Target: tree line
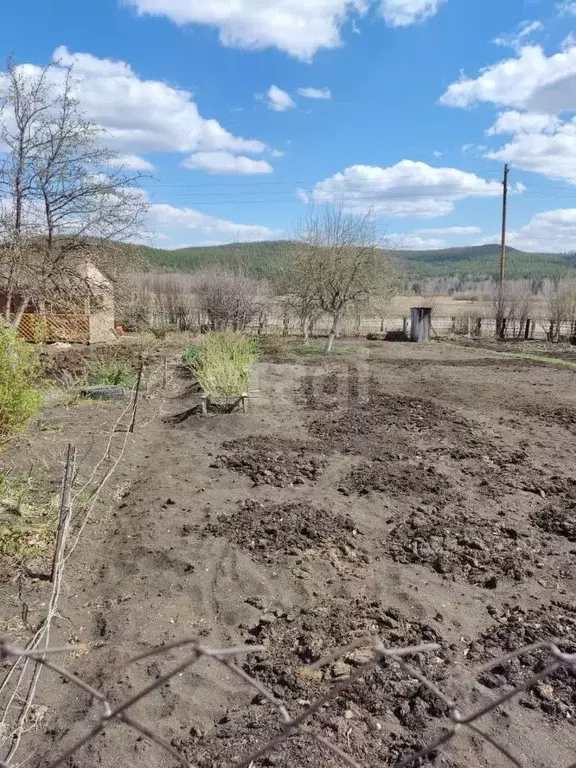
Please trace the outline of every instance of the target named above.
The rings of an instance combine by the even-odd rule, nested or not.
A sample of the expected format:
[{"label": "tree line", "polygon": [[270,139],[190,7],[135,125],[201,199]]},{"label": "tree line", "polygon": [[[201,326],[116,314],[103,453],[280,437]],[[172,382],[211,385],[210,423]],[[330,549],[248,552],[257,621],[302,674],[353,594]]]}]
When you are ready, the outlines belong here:
[{"label": "tree line", "polygon": [[[175,275],[146,273],[141,248],[130,244],[145,232],[147,197],[140,188],[142,176],[124,169],[118,156],[106,147],[106,136],[81,111],[72,69],[50,66],[41,70],[19,67],[10,60],[0,79],[0,273],[0,308],[3,325],[17,329],[25,310],[49,302],[65,311],[77,305],[78,297],[91,294],[95,287],[80,266],[90,261],[113,283],[116,303],[128,323],[145,327],[162,320],[183,329],[192,325],[192,305],[197,323],[213,330],[243,330],[255,322],[264,328],[273,309],[281,308],[283,318],[296,317],[307,340],[321,316],[330,320],[326,351],[330,352],[346,316],[384,315],[386,305],[395,292],[405,288],[411,276],[399,254],[386,248],[372,216],[348,213],[342,206],[311,207],[289,241],[256,245],[233,244],[219,249],[220,259],[198,258],[195,272],[184,279]],[[572,312],[571,289],[554,294],[554,312],[557,323]],[[505,311],[503,293],[499,312],[518,315],[520,302],[510,294]],[[148,263],[158,258],[159,250],[145,249]],[[174,266],[191,250],[173,252]],[[248,251],[258,256],[247,260]]]}]

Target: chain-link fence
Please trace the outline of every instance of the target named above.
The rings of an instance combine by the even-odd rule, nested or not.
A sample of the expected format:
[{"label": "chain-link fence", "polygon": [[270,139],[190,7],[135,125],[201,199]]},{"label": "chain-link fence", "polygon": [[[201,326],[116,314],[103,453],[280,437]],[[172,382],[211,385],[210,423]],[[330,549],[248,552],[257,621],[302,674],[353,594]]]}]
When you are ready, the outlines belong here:
[{"label": "chain-link fence", "polygon": [[[139,723],[129,712],[132,707],[202,659],[210,659],[220,664],[250,687],[279,714],[278,731],[271,737],[263,737],[262,742],[248,754],[239,756],[229,764],[242,768],[254,767],[260,759],[269,757],[295,733],[316,742],[325,753],[325,759],[355,768],[365,768],[365,763],[353,755],[348,745],[338,743],[338,739],[326,736],[326,729],[319,728],[314,716],[345,693],[352,686],[362,686],[364,677],[378,666],[394,665],[409,679],[414,679],[449,713],[438,735],[417,752],[403,757],[395,764],[396,768],[422,765],[427,756],[435,754],[464,731],[486,740],[509,764],[522,768],[527,767],[501,740],[486,732],[480,725],[481,719],[560,670],[575,671],[576,654],[563,653],[555,643],[544,642],[525,647],[492,661],[483,671],[504,665],[525,654],[544,653],[547,660],[522,683],[486,700],[470,712],[463,712],[457,703],[410,661],[411,657],[434,653],[441,647],[431,642],[409,647],[387,648],[378,640],[359,639],[311,665],[300,672],[309,675],[371,642],[371,657],[347,676],[331,685],[324,694],[295,714],[289,711],[289,703],[282,700],[252,675],[247,673],[237,658],[266,650],[264,646],[251,645],[220,649],[211,648],[193,639],[187,639],[152,648],[130,659],[128,665],[153,657],[165,656],[178,649],[184,652],[184,657],[167,672],[119,704],[113,705],[105,694],[55,661],[59,654],[77,651],[78,647],[71,647],[36,650],[15,647],[6,642],[0,642],[0,660],[13,665],[27,659],[59,676],[91,696],[98,703],[100,710],[96,723],[77,740],[63,748],[59,755],[42,763],[45,768],[58,768],[74,757],[113,722],[122,722],[137,734],[164,749],[183,767],[194,768],[197,764],[157,732],[158,724]],[[0,760],[2,768],[12,768],[13,762]]]}]

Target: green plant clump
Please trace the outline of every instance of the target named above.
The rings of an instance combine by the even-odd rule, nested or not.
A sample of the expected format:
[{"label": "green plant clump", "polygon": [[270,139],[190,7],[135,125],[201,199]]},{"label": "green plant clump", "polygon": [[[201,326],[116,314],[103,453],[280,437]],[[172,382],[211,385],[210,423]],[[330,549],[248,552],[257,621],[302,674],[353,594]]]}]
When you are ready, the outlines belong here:
[{"label": "green plant clump", "polygon": [[189,366],[196,358],[201,348],[199,345],[190,345],[184,352],[181,359],[183,364]]},{"label": "green plant clump", "polygon": [[0,328],[0,443],[24,428],[29,418],[39,410],[42,404],[42,396],[36,386],[40,380],[41,370],[37,349],[34,345],[28,343],[19,337],[13,330]]},{"label": "green plant clump", "polygon": [[30,478],[18,478],[8,471],[0,473],[0,555],[22,562],[35,558],[42,558],[52,551],[54,537],[58,516],[58,502],[56,496],[40,504],[32,498]]},{"label": "green plant clump", "polygon": [[169,332],[176,330],[176,326],[166,323],[162,322],[159,322],[149,325],[149,330],[156,340],[165,340]]},{"label": "green plant clump", "polygon": [[199,345],[196,353],[188,364],[192,372],[195,376],[205,395],[221,397],[240,397],[248,392],[250,381],[250,370],[256,358],[256,352],[254,342],[238,333],[230,332],[207,334]]},{"label": "green plant clump", "polygon": [[131,388],[135,379],[135,371],[128,363],[115,361],[100,361],[90,365],[88,369],[88,383],[92,385],[105,386],[121,386],[127,388]]}]

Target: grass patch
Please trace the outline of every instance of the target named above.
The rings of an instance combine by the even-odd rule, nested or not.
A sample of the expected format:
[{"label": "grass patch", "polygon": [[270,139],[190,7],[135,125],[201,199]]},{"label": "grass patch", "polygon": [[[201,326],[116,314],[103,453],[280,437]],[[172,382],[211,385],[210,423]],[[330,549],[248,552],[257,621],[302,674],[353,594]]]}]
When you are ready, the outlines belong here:
[{"label": "grass patch", "polygon": [[11,471],[0,473],[0,554],[8,558],[15,563],[24,563],[29,560],[51,556],[58,517],[58,500],[56,496],[41,504],[34,499],[30,476],[25,478],[15,476]]},{"label": "grass patch", "polygon": [[[322,343],[313,342],[306,345],[298,345],[293,348],[293,353],[300,357],[304,357],[320,355],[325,355],[324,348],[326,344]],[[341,355],[354,353],[356,348],[349,346],[335,344],[330,355]]]},{"label": "grass patch", "polygon": [[[294,337],[290,338],[277,334],[259,336],[254,338],[253,342],[259,355],[275,358],[283,358],[287,360],[294,360],[297,358],[309,358],[321,356],[326,356],[324,349],[326,341],[319,339],[310,340],[308,344],[303,344],[302,341]],[[352,354],[358,349],[350,346],[335,344],[331,354],[336,355]]]},{"label": "grass patch", "polygon": [[218,397],[240,397],[249,391],[251,367],[257,358],[255,346],[251,340],[238,333],[209,333],[201,340],[193,355],[190,347],[185,354],[190,353],[188,365],[206,395]]},{"label": "grass patch", "polygon": [[540,363],[563,367],[576,371],[576,362],[546,355],[542,355],[527,353],[504,353],[511,356],[517,358]]},{"label": "grass patch", "polygon": [[126,362],[116,361],[99,361],[91,364],[88,368],[87,380],[90,385],[103,386],[120,386],[129,389],[133,386],[136,377],[136,373],[133,367]]},{"label": "grass patch", "polygon": [[498,357],[504,357],[510,359],[515,359],[524,360],[535,363],[565,368],[571,370],[576,371],[576,361],[555,357],[551,355],[523,352],[515,352],[479,346],[470,346],[466,345],[464,348],[483,353],[490,352],[495,352]]}]

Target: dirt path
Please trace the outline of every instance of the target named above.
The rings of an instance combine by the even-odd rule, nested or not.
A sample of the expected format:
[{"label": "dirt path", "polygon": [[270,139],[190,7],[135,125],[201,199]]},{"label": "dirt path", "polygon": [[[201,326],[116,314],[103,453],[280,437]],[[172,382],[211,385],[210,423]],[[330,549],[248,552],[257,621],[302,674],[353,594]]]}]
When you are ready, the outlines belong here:
[{"label": "dirt path", "polygon": [[[212,645],[225,646],[257,637],[271,647],[271,661],[248,669],[298,708],[297,700],[315,696],[315,689],[294,685],[293,671],[319,653],[370,627],[394,643],[431,635],[442,642],[435,671],[445,688],[472,702],[496,685],[517,683],[505,674],[473,692],[471,670],[491,656],[496,657],[504,640],[493,632],[504,623],[522,627],[519,642],[539,633],[545,615],[570,646],[576,644],[574,541],[569,524],[576,495],[574,445],[576,401],[575,373],[534,366],[452,346],[374,345],[323,367],[260,363],[249,414],[157,420],[135,434],[97,522],[89,526],[70,564],[55,641],[73,639],[90,644],[90,653],[68,660],[67,666],[119,702],[160,675],[167,662],[160,657],[119,671],[118,664],[148,646],[196,635]],[[160,732],[202,766],[226,764],[273,727],[271,717],[244,686],[219,667],[201,663],[135,706],[134,715]],[[390,764],[435,728],[436,709],[398,679],[371,679],[374,694],[359,693],[321,717],[321,728],[368,765]],[[566,768],[575,758],[576,693],[559,681],[548,702],[531,693],[505,714],[489,715],[485,723],[518,757],[539,768]],[[35,740],[39,751],[28,764],[41,768],[94,721],[90,697],[45,677],[39,696],[50,712]],[[137,765],[172,768],[174,759],[116,724],[92,742],[68,765],[87,768]],[[437,765],[500,766],[503,760],[482,743],[463,740],[437,759]],[[264,765],[331,766],[321,754],[296,745]],[[169,417],[184,413],[196,402],[185,380],[175,378],[165,404]],[[544,530],[552,514],[561,527]],[[152,405],[143,408],[142,421],[152,416]],[[260,624],[261,616],[273,613],[273,622]],[[55,447],[65,436],[50,437]]]}]

